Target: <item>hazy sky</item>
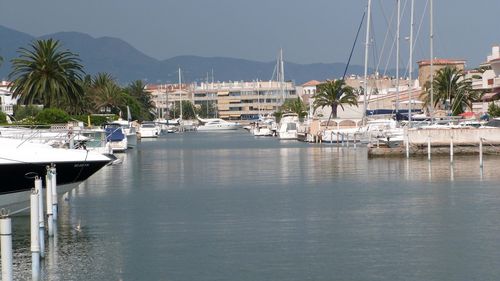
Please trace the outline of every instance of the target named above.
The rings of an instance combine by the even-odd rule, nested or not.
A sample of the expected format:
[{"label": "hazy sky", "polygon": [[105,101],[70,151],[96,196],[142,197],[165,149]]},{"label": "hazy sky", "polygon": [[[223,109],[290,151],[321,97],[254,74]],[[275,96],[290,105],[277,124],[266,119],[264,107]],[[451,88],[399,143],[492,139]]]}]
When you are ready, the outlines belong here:
[{"label": "hazy sky", "polygon": [[[87,33],[94,37],[109,36],[121,38],[148,55],[161,60],[179,55],[222,56],[268,61],[274,60],[279,48],[283,47],[286,60],[299,63],[328,62],[346,62],[357,28],[367,4],[367,0],[155,0],[45,0],[41,1],[25,0],[4,1],[0,2],[0,24],[34,35],[41,35],[62,31],[77,31]],[[500,30],[498,22],[500,0],[434,0],[435,20],[435,56],[466,59],[470,68],[485,60],[493,44],[500,44]],[[380,66],[394,64],[386,58],[395,56],[395,51],[389,56],[395,32],[394,20],[386,45],[385,57],[381,54],[387,27],[395,8],[396,0],[373,0],[373,28],[375,32],[373,43],[377,51],[372,52],[373,58],[380,58]],[[416,59],[428,57],[429,53],[428,39],[429,34],[428,17],[426,13],[415,50]],[[408,44],[404,39],[409,33],[409,1],[401,0],[401,5],[406,8],[402,17],[401,54],[402,62],[407,60]],[[365,32],[363,28],[352,62],[359,64],[363,63],[362,46]],[[415,30],[419,26],[427,0],[416,0]],[[372,59],[370,64],[374,67],[376,59]]]}]

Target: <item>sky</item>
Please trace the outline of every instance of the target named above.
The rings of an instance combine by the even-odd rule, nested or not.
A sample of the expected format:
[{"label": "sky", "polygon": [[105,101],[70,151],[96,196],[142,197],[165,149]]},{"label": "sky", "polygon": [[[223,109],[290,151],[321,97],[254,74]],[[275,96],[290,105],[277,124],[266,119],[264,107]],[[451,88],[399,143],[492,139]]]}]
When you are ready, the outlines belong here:
[{"label": "sky", "polygon": [[[195,55],[209,57],[231,57],[262,61],[273,61],[282,47],[286,61],[298,63],[321,63],[346,62],[356,34],[357,29],[367,5],[367,0],[143,0],[46,0],[42,1],[22,0],[0,0],[0,24],[36,36],[63,31],[76,31],[86,33],[94,37],[108,36],[123,39],[147,55],[159,59],[165,59],[180,55]],[[493,45],[500,44],[500,29],[498,25],[497,15],[500,10],[500,0],[439,0],[434,2],[434,26],[435,30],[434,53],[436,57],[467,59],[467,67],[474,67],[485,60]],[[395,15],[396,0],[372,0],[372,36],[370,42],[370,66],[395,68],[395,52],[394,42],[396,25]],[[429,21],[428,0],[415,0],[415,34],[420,25],[419,36],[414,48],[415,60],[429,58]],[[401,0],[402,13],[401,20],[401,66],[408,65],[409,42],[405,39],[409,34],[409,12],[410,0]],[[363,64],[365,29],[363,25],[351,63]]]}]

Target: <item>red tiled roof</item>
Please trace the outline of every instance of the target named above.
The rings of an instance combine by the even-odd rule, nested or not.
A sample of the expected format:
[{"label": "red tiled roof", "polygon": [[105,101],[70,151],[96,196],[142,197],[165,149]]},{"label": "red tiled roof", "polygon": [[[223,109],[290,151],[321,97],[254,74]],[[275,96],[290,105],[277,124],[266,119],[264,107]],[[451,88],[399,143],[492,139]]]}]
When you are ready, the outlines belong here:
[{"label": "red tiled roof", "polygon": [[304,87],[312,86],[316,86],[322,83],[323,82],[320,82],[316,80],[311,80],[302,85]]},{"label": "red tiled roof", "polygon": [[[465,60],[455,59],[434,59],[433,62],[434,65],[452,65],[461,64],[465,64],[466,61]],[[419,66],[430,65],[430,60],[423,60],[417,62]]]}]

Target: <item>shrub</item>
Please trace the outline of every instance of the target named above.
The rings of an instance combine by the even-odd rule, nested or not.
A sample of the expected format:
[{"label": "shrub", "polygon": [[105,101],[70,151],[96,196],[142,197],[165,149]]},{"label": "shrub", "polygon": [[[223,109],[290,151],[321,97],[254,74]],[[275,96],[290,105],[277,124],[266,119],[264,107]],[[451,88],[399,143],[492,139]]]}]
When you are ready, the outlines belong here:
[{"label": "shrub", "polygon": [[64,111],[60,109],[54,108],[46,108],[48,109],[44,109],[38,113],[35,119],[38,123],[46,124],[65,123],[66,123],[70,120],[70,116]]},{"label": "shrub", "polygon": [[488,107],[488,115],[491,117],[496,117],[500,116],[500,106],[496,105],[493,101]]},{"label": "shrub", "polygon": [[0,123],[3,124],[7,123],[7,115],[3,112],[0,111]]},{"label": "shrub", "polygon": [[25,105],[18,105],[14,107],[14,116],[15,120],[20,121],[29,117],[35,117],[41,110],[41,108],[37,106],[31,105],[23,106]]},{"label": "shrub", "polygon": [[[117,120],[118,119],[116,115],[114,116],[108,116],[94,115],[90,115],[91,123],[93,125],[101,126],[106,123],[108,123],[111,121]],[[77,115],[75,116],[71,116],[71,118],[85,123],[86,126],[88,122],[88,115]]]}]

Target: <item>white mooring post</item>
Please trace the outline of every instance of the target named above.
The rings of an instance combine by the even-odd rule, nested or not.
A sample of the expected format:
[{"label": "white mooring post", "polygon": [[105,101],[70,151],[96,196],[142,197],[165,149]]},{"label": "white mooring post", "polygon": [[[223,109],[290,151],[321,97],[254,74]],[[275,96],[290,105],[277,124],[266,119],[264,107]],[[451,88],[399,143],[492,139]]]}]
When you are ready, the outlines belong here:
[{"label": "white mooring post", "polygon": [[13,264],[12,241],[12,232],[11,219],[8,215],[8,212],[4,209],[1,210],[0,227],[0,244],[1,250],[2,272],[2,281],[13,281]]},{"label": "white mooring post", "polygon": [[340,142],[339,141],[339,134],[337,131],[336,136],[337,142],[337,146],[338,146]]},{"label": "white mooring post", "polygon": [[52,178],[51,171],[50,167],[47,167],[46,184],[46,205],[47,219],[48,233],[49,237],[52,237],[54,233],[53,224],[54,223],[53,218],[52,197]]},{"label": "white mooring post", "polygon": [[353,137],[354,145],[355,150],[357,148],[356,139],[356,133],[354,133]]},{"label": "white mooring post", "polygon": [[344,139],[344,133],[342,133],[341,136],[342,146],[344,147],[345,146]]},{"label": "white mooring post", "polygon": [[454,159],[453,161],[454,152],[453,150],[454,150],[453,136],[451,136],[450,141],[450,163],[453,163]]},{"label": "white mooring post", "polygon": [[483,168],[483,138],[480,138],[479,141],[479,156],[480,168]]},{"label": "white mooring post", "polygon": [[431,161],[431,138],[429,135],[428,140],[428,160]]},{"label": "white mooring post", "polygon": [[32,264],[32,276],[33,280],[38,280],[40,275],[40,252],[39,229],[39,201],[38,197],[42,194],[38,194],[37,190],[33,189],[31,193],[30,200],[30,222],[31,242]]},{"label": "white mooring post", "polygon": [[346,137],[346,147],[349,147],[349,136],[347,132]]},{"label": "white mooring post", "polygon": [[43,196],[42,181],[39,177],[35,178],[35,189],[39,195],[38,197],[39,201],[38,205],[39,209],[38,216],[39,214],[38,223],[39,234],[40,250],[40,257],[43,258],[45,257],[45,243],[44,239],[45,235],[44,230],[45,232],[44,213]]},{"label": "white mooring post", "polygon": [[53,216],[53,220],[56,221],[57,221],[58,213],[58,205],[57,186],[57,171],[55,165],[52,165],[51,167],[52,181],[52,202]]},{"label": "white mooring post", "polygon": [[408,130],[406,127],[406,131],[405,129],[406,133],[405,143],[406,157],[408,160],[409,156],[409,139]]}]

